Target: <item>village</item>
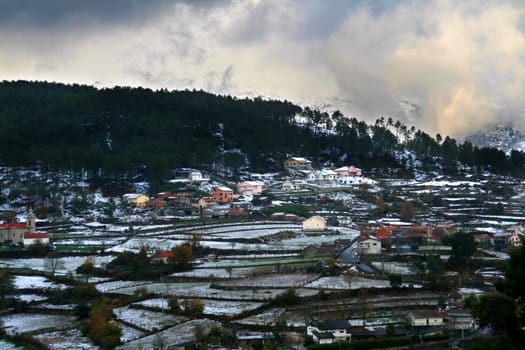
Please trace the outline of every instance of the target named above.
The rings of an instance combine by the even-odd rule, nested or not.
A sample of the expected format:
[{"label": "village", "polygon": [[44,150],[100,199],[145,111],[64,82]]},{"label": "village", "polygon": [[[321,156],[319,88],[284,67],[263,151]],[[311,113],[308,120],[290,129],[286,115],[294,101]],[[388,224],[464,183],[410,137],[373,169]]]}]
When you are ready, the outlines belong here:
[{"label": "village", "polygon": [[[62,196],[61,219],[47,215],[40,204],[23,202],[3,203],[2,210],[17,213],[0,225],[0,269],[12,275],[13,289],[7,294],[17,302],[0,317],[6,336],[51,349],[79,348],[90,349],[98,348],[83,331],[76,313],[80,303],[64,302],[60,297],[82,285],[94,286],[94,294],[110,298],[115,321],[121,331],[116,349],[175,349],[197,343],[232,348],[258,348],[280,346],[297,348],[348,341],[386,340],[386,345],[405,344],[445,347],[481,331],[466,304],[468,298],[494,290],[495,283],[504,276],[497,263],[508,259],[510,250],[520,246],[525,230],[523,208],[525,188],[520,181],[487,173],[471,174],[467,168],[460,179],[419,172],[411,179],[382,178],[351,165],[341,167],[319,166],[302,157],[289,157],[280,173],[244,173],[237,179],[222,177],[195,169],[176,169],[166,183],[167,191],[153,193],[141,182],[136,182],[136,191],[109,197],[98,192],[85,197],[91,202],[81,210],[70,210],[88,187],[83,179],[63,180],[56,190]],[[12,176],[29,179],[43,178],[37,171],[2,169],[2,183],[10,181]],[[473,250],[466,256],[456,256],[454,237],[463,234],[472,240]],[[143,255],[148,269],[130,270],[115,263],[120,257],[130,259]],[[188,260],[178,261],[181,246],[191,248]],[[7,200],[15,189],[4,186],[3,195]],[[464,264],[453,264],[454,259],[463,259]]]}]

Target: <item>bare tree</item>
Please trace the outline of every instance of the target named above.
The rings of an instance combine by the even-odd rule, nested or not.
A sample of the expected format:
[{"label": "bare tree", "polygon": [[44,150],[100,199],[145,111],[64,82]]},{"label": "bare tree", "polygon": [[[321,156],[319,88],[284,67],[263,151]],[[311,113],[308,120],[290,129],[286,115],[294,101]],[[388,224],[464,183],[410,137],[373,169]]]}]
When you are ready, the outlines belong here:
[{"label": "bare tree", "polygon": [[45,259],[44,264],[45,268],[50,272],[52,276],[54,276],[57,270],[63,268],[64,268],[64,261],[58,257],[59,256],[53,253],[49,253]]}]

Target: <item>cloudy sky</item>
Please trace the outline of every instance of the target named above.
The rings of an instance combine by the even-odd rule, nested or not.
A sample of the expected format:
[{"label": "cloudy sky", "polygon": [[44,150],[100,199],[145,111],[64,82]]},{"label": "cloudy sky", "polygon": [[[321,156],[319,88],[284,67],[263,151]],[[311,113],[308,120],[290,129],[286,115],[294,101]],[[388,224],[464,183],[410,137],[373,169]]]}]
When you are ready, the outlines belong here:
[{"label": "cloudy sky", "polygon": [[327,105],[341,109],[346,115],[372,121],[381,116],[398,119],[429,132],[460,137],[503,119],[512,120],[521,127],[525,126],[525,6],[524,1],[446,0],[413,1],[375,0],[200,0],[191,1],[159,0],[0,0],[0,73],[3,80],[42,80],[103,86],[124,85],[174,89],[196,88],[223,94],[247,96],[259,95],[318,106]]}]

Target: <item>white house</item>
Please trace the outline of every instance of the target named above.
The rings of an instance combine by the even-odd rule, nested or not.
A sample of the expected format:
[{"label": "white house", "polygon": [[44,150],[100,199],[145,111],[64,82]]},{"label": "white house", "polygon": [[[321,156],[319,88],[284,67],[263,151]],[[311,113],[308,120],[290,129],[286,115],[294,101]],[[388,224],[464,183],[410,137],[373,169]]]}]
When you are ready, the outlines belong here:
[{"label": "white house", "polygon": [[447,325],[447,328],[451,330],[473,330],[479,327],[478,326],[473,317],[469,309],[450,309],[447,315],[444,319]]},{"label": "white house", "polygon": [[259,182],[255,181],[242,181],[237,184],[237,192],[240,194],[244,195],[248,194],[255,195],[259,195],[262,193],[263,189],[263,184]]},{"label": "white house", "polygon": [[287,180],[282,185],[282,189],[285,191],[295,191],[302,190],[306,188],[306,182],[302,180],[295,180],[291,181]]},{"label": "white house", "polygon": [[334,343],[340,341],[351,341],[351,323],[347,320],[325,320],[323,321],[311,321],[307,326],[307,335],[312,337],[315,343],[320,344],[329,344]]},{"label": "white house", "polygon": [[327,229],[327,224],[326,220],[322,217],[318,216],[313,216],[303,221],[302,225],[304,231],[323,231]]},{"label": "white house", "polygon": [[339,168],[335,169],[335,173],[336,171],[341,177],[352,176],[361,176],[362,174],[362,170],[354,166],[349,166],[351,167],[346,166]]},{"label": "white house", "polygon": [[359,242],[359,251],[363,254],[377,254],[381,253],[381,241],[377,238],[373,236],[368,236],[370,237]]},{"label": "white house", "polygon": [[408,321],[409,325],[415,327],[438,326],[442,326],[444,323],[444,318],[442,313],[438,311],[434,310],[415,310],[409,312],[407,316]]},{"label": "white house", "polygon": [[334,171],[330,169],[320,169],[322,170],[314,171],[310,172],[307,176],[307,180],[309,181],[316,182],[336,182],[339,177],[339,175]]},{"label": "white house", "polygon": [[199,171],[190,171],[188,175],[188,179],[191,181],[202,181],[203,179],[202,173]]},{"label": "white house", "polygon": [[38,243],[38,242],[44,245],[48,245],[49,243],[49,237],[45,234],[41,233],[37,233],[26,232],[24,235],[23,241],[23,245],[27,247],[28,246]]}]

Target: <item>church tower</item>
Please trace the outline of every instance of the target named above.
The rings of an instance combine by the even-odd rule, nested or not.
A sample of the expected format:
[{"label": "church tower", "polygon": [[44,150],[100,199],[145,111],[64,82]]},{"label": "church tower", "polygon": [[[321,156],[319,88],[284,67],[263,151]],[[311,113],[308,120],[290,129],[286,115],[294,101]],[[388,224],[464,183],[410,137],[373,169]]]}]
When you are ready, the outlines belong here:
[{"label": "church tower", "polygon": [[36,231],[36,218],[31,208],[30,208],[28,213],[26,223],[28,232],[31,233],[35,233]]}]

